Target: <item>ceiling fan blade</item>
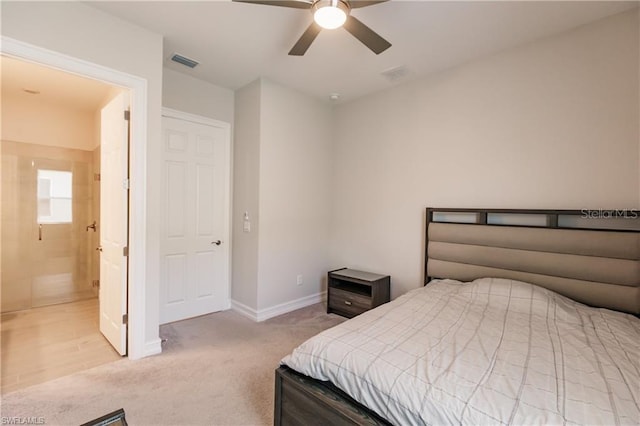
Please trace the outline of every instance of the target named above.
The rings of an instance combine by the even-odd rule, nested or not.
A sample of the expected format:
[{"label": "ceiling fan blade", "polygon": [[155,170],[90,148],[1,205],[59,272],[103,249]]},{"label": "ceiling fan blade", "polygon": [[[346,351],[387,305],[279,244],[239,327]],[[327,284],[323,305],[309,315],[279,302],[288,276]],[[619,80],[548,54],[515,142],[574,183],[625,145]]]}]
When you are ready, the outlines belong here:
[{"label": "ceiling fan blade", "polygon": [[391,44],[356,18],[350,15],[344,24],[344,28],[376,54],[380,54],[391,46]]},{"label": "ceiling fan blade", "polygon": [[389,0],[349,0],[349,4],[352,9],[364,7],[386,2]]},{"label": "ceiling fan blade", "polygon": [[291,8],[306,9],[310,9],[313,3],[312,1],[300,0],[231,0],[235,2],[258,4],[265,5],[287,7]]},{"label": "ceiling fan blade", "polygon": [[305,31],[293,47],[288,54],[294,56],[300,56],[304,55],[321,30],[322,28],[314,21]]}]

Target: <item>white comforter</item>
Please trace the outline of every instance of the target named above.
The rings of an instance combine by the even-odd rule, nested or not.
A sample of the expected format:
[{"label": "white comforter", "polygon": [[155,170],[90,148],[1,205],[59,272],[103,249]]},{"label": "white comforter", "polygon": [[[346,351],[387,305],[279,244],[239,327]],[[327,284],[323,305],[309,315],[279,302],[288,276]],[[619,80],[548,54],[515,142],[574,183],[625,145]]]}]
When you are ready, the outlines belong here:
[{"label": "white comforter", "polygon": [[361,403],[396,425],[445,424],[640,424],[640,318],[607,310],[590,308],[542,288],[521,282],[501,279],[480,279],[468,284],[449,280],[436,281],[311,338],[281,362],[310,377],[331,382]]}]

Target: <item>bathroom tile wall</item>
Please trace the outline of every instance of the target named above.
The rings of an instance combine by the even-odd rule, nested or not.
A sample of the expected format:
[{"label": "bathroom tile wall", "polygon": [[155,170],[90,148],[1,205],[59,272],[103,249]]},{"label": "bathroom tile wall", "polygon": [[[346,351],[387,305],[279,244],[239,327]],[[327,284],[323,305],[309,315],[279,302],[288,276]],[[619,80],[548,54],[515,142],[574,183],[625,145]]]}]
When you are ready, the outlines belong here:
[{"label": "bathroom tile wall", "polygon": [[[2,296],[1,311],[5,312],[78,300],[97,296],[92,287],[94,232],[85,228],[93,222],[94,153],[90,151],[54,147],[18,142],[2,141],[1,151],[2,155],[2,243],[1,262]],[[37,169],[71,171],[73,175],[72,191],[73,195],[72,208],[73,221],[69,224],[42,224],[41,240],[37,217]]]}]

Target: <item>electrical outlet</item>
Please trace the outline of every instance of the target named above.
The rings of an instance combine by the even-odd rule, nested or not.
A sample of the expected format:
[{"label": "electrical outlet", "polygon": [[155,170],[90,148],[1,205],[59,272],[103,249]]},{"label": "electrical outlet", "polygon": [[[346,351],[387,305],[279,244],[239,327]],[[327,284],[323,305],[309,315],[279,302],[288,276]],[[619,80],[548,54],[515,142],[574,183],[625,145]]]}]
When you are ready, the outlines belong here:
[{"label": "electrical outlet", "polygon": [[301,275],[297,275],[297,285],[300,286],[303,284],[303,275],[299,274]]}]

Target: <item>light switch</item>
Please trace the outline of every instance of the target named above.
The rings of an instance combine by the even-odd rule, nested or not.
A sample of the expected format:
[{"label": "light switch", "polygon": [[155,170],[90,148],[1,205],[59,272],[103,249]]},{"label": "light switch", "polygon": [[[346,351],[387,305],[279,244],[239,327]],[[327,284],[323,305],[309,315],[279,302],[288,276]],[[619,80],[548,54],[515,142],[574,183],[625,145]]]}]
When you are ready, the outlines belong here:
[{"label": "light switch", "polygon": [[243,232],[247,232],[246,233],[250,232],[251,225],[250,222],[248,212],[246,212],[244,213],[243,226]]}]

